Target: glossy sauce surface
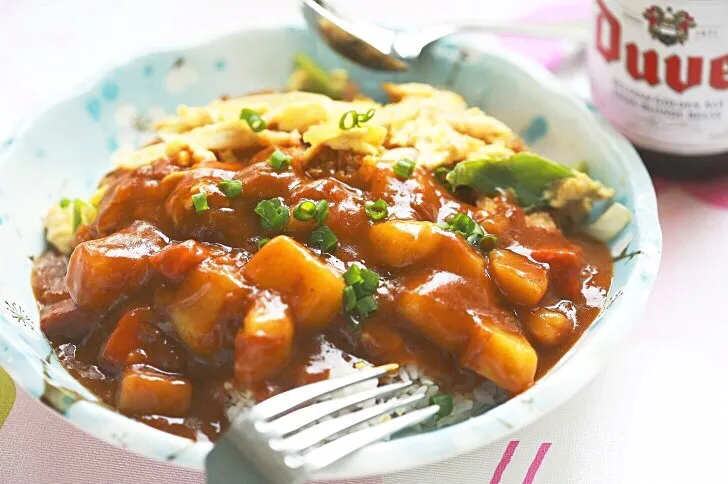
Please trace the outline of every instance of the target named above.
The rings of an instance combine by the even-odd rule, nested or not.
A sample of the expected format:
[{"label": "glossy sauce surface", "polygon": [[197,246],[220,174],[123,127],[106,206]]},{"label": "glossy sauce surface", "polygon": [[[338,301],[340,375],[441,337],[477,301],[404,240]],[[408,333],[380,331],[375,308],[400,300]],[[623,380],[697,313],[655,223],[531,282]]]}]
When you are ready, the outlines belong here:
[{"label": "glossy sauce surface", "polygon": [[[554,365],[598,315],[612,279],[612,260],[605,246],[584,237],[564,236],[558,228],[540,225],[505,195],[477,207],[470,192],[452,193],[421,167],[407,180],[394,175],[390,164],[369,162],[351,153],[323,149],[304,167],[301,148],[284,149],[292,158],[291,168],[277,172],[268,163],[271,147],[257,152],[234,152],[237,162],[208,162],[190,167],[170,158],[133,170],[115,170],[103,180],[107,188],[94,223],[79,229],[68,275],[66,258],[49,252],[36,259],[32,282],[40,307],[42,326],[64,365],[80,381],[112,406],[120,406],[121,380],[127,371],[167,376],[174,393],[181,385],[192,390],[191,402],[158,415],[139,412],[124,402],[122,411],[154,427],[192,438],[215,438],[224,428],[225,382],[253,392],[257,400],[327,376],[337,362],[356,362],[416,364],[446,392],[467,392],[491,375],[489,366],[480,372],[478,342],[493,342],[492,332],[527,340],[538,355],[536,379]],[[356,326],[342,309],[316,327],[302,323],[306,296],[289,289],[272,288],[252,277],[249,264],[260,252],[258,241],[280,235],[263,229],[254,209],[259,201],[278,197],[292,211],[302,200],[329,201],[327,225],[339,240],[332,255],[311,249],[308,238],[317,223],[291,218],[283,234],[294,240],[333,274],[339,275],[355,261],[381,275],[376,297],[379,309]],[[394,221],[442,222],[457,213],[467,214],[498,238],[497,253],[481,253],[457,234],[427,225],[399,226],[417,232],[415,249],[398,255],[399,241],[388,247],[389,233],[373,226]],[[493,259],[500,254],[525,260],[548,277],[548,286],[535,305],[514,304],[503,279],[494,276]],[[570,326],[556,343],[545,344],[523,324],[539,310],[561,313]],[[264,329],[246,339],[242,335],[247,313],[261,306],[277,317],[280,327],[294,332],[291,347],[279,343],[290,334],[277,333],[275,339]],[[386,221],[373,222],[364,211],[364,202],[385,199],[390,211]],[[241,180],[242,195],[228,199],[218,188],[219,180]],[[191,196],[204,189],[210,209],[197,214],[191,203]],[[286,353],[274,362],[270,344]],[[528,387],[514,379],[513,393]],[[426,250],[425,241],[437,241],[435,248]],[[510,370],[501,375],[505,383],[511,382]]]}]

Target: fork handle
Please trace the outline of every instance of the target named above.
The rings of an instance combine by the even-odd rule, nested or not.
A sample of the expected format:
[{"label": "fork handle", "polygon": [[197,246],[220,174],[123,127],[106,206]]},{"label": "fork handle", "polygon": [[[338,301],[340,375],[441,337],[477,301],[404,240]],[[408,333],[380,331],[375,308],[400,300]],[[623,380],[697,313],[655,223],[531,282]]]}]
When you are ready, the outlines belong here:
[{"label": "fork handle", "polygon": [[234,443],[228,437],[223,436],[215,445],[206,458],[206,484],[296,484],[290,483],[276,482],[267,478],[267,477],[257,470],[256,466],[245,457],[243,453],[239,451]]}]

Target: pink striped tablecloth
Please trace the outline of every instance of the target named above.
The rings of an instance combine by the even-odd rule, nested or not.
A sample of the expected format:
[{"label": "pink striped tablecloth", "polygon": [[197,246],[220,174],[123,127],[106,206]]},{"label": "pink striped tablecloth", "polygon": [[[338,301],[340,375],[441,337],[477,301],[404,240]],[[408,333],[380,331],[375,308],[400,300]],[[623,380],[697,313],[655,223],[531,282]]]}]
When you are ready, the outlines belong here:
[{"label": "pink striped tablecloth", "polygon": [[[728,178],[704,183],[684,183],[656,180],[661,221],[664,229],[664,256],[658,282],[643,320],[624,349],[595,381],[567,404],[530,427],[478,451],[435,465],[393,475],[348,481],[352,484],[388,484],[467,483],[514,484],[698,483],[727,481],[723,452],[728,425],[728,387],[722,383],[728,360],[724,345],[728,338],[728,318],[723,311],[728,277]],[[195,484],[206,482],[203,473],[146,459],[99,441],[79,431],[19,389],[0,370],[0,483],[35,484],[97,483],[132,484],[156,483]],[[502,38],[500,43],[528,54],[558,72],[569,50],[562,43]],[[568,4],[534,11],[532,16],[544,20],[585,17],[588,0],[574,0]],[[583,85],[583,72],[576,75]]]}]

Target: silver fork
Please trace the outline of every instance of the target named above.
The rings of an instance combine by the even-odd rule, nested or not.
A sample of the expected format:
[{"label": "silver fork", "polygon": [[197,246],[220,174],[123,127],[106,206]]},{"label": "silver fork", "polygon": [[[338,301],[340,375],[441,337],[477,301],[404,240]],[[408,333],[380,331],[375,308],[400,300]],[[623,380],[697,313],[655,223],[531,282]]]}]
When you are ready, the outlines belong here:
[{"label": "silver fork", "polygon": [[[393,383],[364,390],[350,395],[313,402],[346,387],[383,376],[398,369],[398,365],[390,364],[361,370],[352,374],[311,384],[282,393],[258,404],[231,422],[231,428],[215,446],[207,458],[206,464],[208,484],[236,483],[253,484],[297,484],[309,478],[317,471],[369,444],[387,437],[398,431],[411,427],[435,415],[441,409],[436,404],[412,411],[414,404],[426,396],[422,394],[393,399],[331,418],[334,413],[398,391],[413,385],[412,381]],[[393,414],[400,415],[357,431],[351,428],[380,416]]]}]

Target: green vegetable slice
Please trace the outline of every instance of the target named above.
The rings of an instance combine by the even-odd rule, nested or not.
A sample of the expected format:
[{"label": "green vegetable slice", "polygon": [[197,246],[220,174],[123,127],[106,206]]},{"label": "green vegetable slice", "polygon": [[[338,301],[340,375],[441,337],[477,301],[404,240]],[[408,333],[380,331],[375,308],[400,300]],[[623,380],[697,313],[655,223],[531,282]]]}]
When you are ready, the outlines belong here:
[{"label": "green vegetable slice", "polygon": [[256,205],[254,212],[259,215],[262,227],[267,230],[270,230],[276,232],[281,232],[289,222],[289,210],[278,197],[273,199],[263,200]]},{"label": "green vegetable slice", "polygon": [[271,155],[268,161],[271,167],[278,171],[282,171],[287,169],[290,164],[291,158],[289,155],[287,155],[278,149],[276,149]]},{"label": "green vegetable slice", "polygon": [[306,221],[310,220],[315,216],[316,212],[316,203],[307,200],[302,202],[294,209],[293,214],[294,218],[300,221]]},{"label": "green vegetable slice", "polygon": [[437,404],[440,408],[437,415],[439,419],[447,416],[451,414],[453,409],[453,396],[446,394],[442,394],[431,397],[430,404]]},{"label": "green vegetable slice", "polygon": [[202,191],[198,193],[193,195],[192,195],[191,199],[196,213],[201,213],[201,212],[209,210],[208,200],[207,199],[206,192]]},{"label": "green vegetable slice", "polygon": [[333,253],[338,244],[338,239],[331,229],[325,225],[321,225],[312,231],[309,237],[309,244],[325,253]]},{"label": "green vegetable slice", "polygon": [[415,162],[408,159],[404,158],[399,160],[394,164],[393,168],[394,172],[397,177],[405,179],[410,177],[414,170],[415,166]]},{"label": "green vegetable slice", "polygon": [[240,115],[240,119],[245,120],[253,132],[259,132],[266,128],[266,122],[262,119],[258,113],[248,108],[242,108]]},{"label": "green vegetable slice", "polygon": [[570,169],[541,156],[531,153],[524,152],[515,154],[509,158],[497,160],[484,159],[480,160],[470,160],[459,163],[451,172],[446,175],[446,179],[455,189],[459,186],[467,186],[479,192],[494,196],[500,190],[513,190],[520,204],[525,208],[531,208],[542,204],[544,200],[544,192],[557,180],[574,176],[574,172]]},{"label": "green vegetable slice", "polygon": [[221,192],[228,198],[235,198],[239,197],[242,192],[242,182],[239,180],[221,180],[217,185]]},{"label": "green vegetable slice", "polygon": [[386,203],[383,199],[379,199],[375,201],[367,201],[365,204],[365,212],[372,220],[377,221],[387,217],[388,213],[388,207]]}]

